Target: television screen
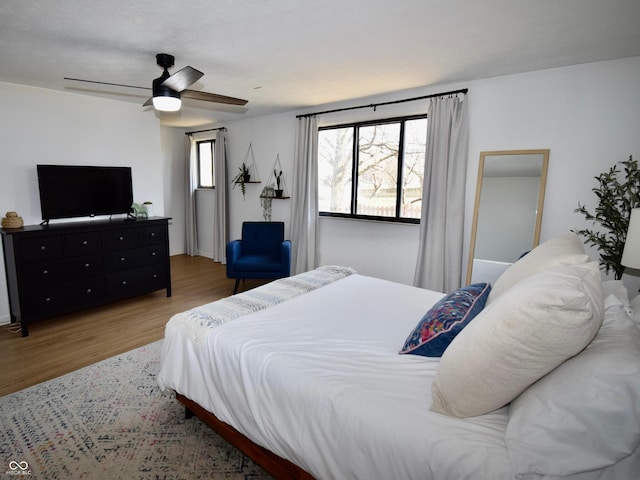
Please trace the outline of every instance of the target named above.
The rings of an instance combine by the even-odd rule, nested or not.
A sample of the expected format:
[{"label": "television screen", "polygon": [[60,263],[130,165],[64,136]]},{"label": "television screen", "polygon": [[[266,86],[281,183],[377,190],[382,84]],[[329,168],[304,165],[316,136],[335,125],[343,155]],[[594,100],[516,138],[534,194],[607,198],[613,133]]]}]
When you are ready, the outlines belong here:
[{"label": "television screen", "polygon": [[88,216],[121,214],[129,213],[133,200],[131,167],[90,166],[37,165],[38,178],[42,216],[42,220]]}]

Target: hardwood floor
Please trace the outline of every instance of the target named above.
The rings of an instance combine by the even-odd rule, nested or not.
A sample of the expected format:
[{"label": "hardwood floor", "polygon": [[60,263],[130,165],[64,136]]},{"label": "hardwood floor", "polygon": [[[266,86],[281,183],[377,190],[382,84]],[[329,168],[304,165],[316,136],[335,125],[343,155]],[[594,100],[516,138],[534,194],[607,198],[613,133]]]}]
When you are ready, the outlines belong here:
[{"label": "hardwood floor", "polygon": [[[29,325],[29,336],[23,338],[20,332],[11,333],[11,326],[0,326],[0,396],[6,395],[146,344],[162,339],[165,325],[172,315],[205,303],[211,302],[232,294],[235,281],[226,277],[225,266],[204,257],[189,257],[185,255],[171,256],[172,296],[167,299],[165,290],[100,307],[54,318]],[[266,282],[248,280],[241,284],[241,290],[252,288]]]}]

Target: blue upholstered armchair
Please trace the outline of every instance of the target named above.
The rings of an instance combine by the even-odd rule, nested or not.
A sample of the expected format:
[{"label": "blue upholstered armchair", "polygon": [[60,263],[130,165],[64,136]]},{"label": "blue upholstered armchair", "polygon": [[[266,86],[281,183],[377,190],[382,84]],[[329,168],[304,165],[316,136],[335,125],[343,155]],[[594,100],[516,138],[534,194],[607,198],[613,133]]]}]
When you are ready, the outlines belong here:
[{"label": "blue upholstered armchair", "polygon": [[236,279],[234,290],[234,294],[236,293],[241,279],[258,279],[281,278],[290,276],[291,250],[291,242],[284,239],[284,222],[244,222],[242,226],[242,239],[228,242],[226,248],[226,265],[227,277]]}]

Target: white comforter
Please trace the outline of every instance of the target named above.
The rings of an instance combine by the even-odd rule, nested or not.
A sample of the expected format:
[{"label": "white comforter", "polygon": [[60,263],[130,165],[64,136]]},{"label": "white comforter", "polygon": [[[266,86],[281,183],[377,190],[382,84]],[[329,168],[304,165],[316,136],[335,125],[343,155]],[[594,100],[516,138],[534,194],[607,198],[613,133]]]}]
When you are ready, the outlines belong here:
[{"label": "white comforter", "polygon": [[479,417],[461,420],[430,412],[432,382],[437,365],[437,359],[397,354],[406,337],[427,310],[443,294],[358,275],[352,275],[306,294],[208,330],[205,338],[195,342],[185,330],[173,328],[165,340],[159,382],[162,388],[172,389],[190,398],[259,444],[300,466],[319,479],[478,479],[497,480],[514,478],[505,447],[504,434],[508,418],[507,408]]}]

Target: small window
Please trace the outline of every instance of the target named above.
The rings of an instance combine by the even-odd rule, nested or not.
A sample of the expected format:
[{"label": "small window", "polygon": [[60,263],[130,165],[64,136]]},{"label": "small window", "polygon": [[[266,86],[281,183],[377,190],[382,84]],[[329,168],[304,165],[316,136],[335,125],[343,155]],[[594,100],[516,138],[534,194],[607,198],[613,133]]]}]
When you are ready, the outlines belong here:
[{"label": "small window", "polygon": [[321,215],[414,223],[418,223],[421,215],[421,205],[426,147],[427,116],[420,116],[320,128],[318,139],[319,210]]},{"label": "small window", "polygon": [[215,188],[214,161],[214,140],[197,141],[198,169],[198,188]]}]

